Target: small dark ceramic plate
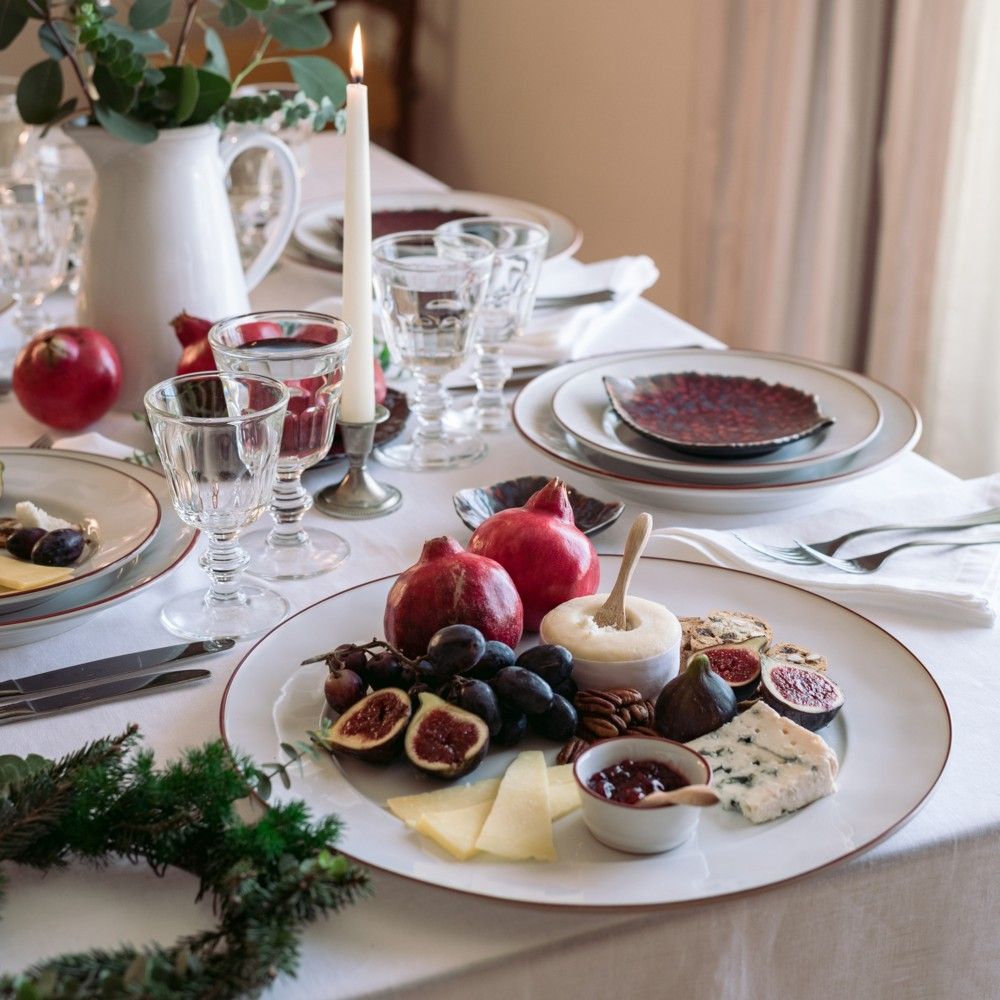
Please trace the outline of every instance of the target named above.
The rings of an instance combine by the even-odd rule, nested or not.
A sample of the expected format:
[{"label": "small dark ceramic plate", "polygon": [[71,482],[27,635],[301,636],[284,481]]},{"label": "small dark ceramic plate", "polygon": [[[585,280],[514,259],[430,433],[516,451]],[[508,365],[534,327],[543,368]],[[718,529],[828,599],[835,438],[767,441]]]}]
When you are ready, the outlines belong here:
[{"label": "small dark ceramic plate", "polygon": [[[453,502],[459,517],[468,528],[474,530],[489,517],[501,510],[523,506],[526,501],[549,481],[549,476],[526,476],[485,487],[462,489],[454,495]],[[567,492],[577,527],[587,535],[594,535],[613,525],[625,509],[622,502],[606,502],[586,496],[567,484]]]},{"label": "small dark ceramic plate", "polygon": [[[383,404],[389,410],[390,416],[375,428],[374,441],[375,446],[386,444],[396,438],[404,430],[409,411],[405,393],[389,387]],[[341,434],[338,425],[332,446],[326,457],[316,464],[313,468],[321,468],[344,458]]]},{"label": "small dark ceramic plate", "polygon": [[815,434],[831,425],[835,421],[822,415],[816,397],[793,387],[754,378],[692,372],[678,372],[624,379],[605,376],[603,382],[614,411],[626,424],[645,437],[684,452],[718,458],[737,458],[766,454],[786,445]]}]

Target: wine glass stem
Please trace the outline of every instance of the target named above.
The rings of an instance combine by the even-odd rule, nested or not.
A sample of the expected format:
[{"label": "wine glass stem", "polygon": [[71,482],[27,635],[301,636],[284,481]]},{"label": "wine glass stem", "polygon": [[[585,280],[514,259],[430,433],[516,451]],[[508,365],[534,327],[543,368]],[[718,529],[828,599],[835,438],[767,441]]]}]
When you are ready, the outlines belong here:
[{"label": "wine glass stem", "polygon": [[448,396],[440,377],[421,373],[415,373],[416,388],[413,400],[413,409],[417,419],[417,426],[413,436],[413,443],[418,449],[422,445],[439,441],[444,437],[443,419],[448,408]]},{"label": "wine glass stem", "polygon": [[302,518],[312,505],[311,495],[301,485],[301,468],[287,471],[279,470],[275,482],[270,510],[275,525],[268,534],[267,545],[279,547],[291,547],[305,545],[308,540],[308,535],[301,525]]},{"label": "wine glass stem", "polygon": [[51,320],[44,307],[44,295],[18,296],[14,316],[14,323],[25,338],[30,339],[37,333],[51,325]]},{"label": "wine glass stem", "polygon": [[238,544],[238,531],[208,532],[209,545],[204,562],[204,566],[210,577],[210,588],[204,599],[208,605],[227,606],[244,603],[244,598],[239,589],[240,578],[249,561],[248,555]]},{"label": "wine glass stem", "polygon": [[476,344],[476,360],[472,376],[478,389],[473,402],[476,424],[483,431],[499,431],[506,427],[508,420],[506,406],[503,395],[503,387],[511,372],[509,366],[504,363],[502,343],[481,343]]}]

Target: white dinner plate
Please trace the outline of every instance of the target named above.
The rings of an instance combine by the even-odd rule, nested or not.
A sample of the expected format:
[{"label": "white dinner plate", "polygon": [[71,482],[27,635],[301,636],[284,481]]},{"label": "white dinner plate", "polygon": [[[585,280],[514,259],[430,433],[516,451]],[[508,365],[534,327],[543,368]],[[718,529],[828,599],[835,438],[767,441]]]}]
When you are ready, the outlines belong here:
[{"label": "white dinner plate", "polygon": [[[137,556],[120,564],[102,579],[83,581],[78,588],[58,595],[41,605],[0,620],[0,649],[42,640],[70,630],[99,612],[129,599],[159,579],[181,562],[194,546],[197,532],[180,521],[173,508],[165,479],[160,473],[112,458],[66,451],[80,462],[100,468],[127,472],[150,490],[159,502],[162,514],[160,525],[149,545]],[[4,449],[4,455],[15,457],[35,454],[34,449]]]},{"label": "white dinner plate", "polygon": [[[563,215],[543,207],[508,197],[474,192],[445,190],[441,191],[414,191],[376,194],[372,196],[372,211],[417,210],[467,211],[472,214],[513,217],[543,225],[550,232],[546,259],[551,260],[572,255],[582,243],[582,233],[576,225]],[[306,206],[299,216],[293,232],[294,239],[302,249],[313,256],[339,267],[342,262],[341,246],[332,221],[343,217],[343,199],[332,199]]]},{"label": "white dinner plate", "polygon": [[[644,557],[637,568],[631,592],[665,603],[678,615],[701,614],[715,608],[743,608],[769,620],[779,640],[795,642],[828,655],[831,676],[841,685],[847,702],[836,720],[822,732],[839,757],[838,792],[786,817],[756,827],[729,810],[705,810],[695,836],[675,851],[647,858],[619,853],[590,838],[578,811],[555,823],[558,862],[511,863],[481,855],[461,863],[393,817],[384,806],[386,798],[442,786],[401,762],[382,767],[346,758],[316,757],[293,769],[291,790],[275,789],[277,800],[303,799],[315,814],[336,813],[345,823],[338,847],[357,861],[426,883],[483,896],[547,905],[624,907],[712,900],[761,889],[805,876],[868,850],[912,817],[936,784],[949,754],[952,726],[942,693],[923,664],[897,640],[870,621],[844,607],[790,585],[723,568]],[[386,596],[394,578],[386,577],[335,594],[284,621],[249,651],[231,676],[221,707],[221,732],[230,747],[262,760],[280,759],[280,743],[300,741],[322,718],[324,664],[297,667],[302,660],[345,642],[363,641],[380,632]],[[518,750],[541,747],[552,764],[559,746],[533,738],[517,748],[493,750],[468,780],[501,775]],[[601,556],[603,588],[609,590],[620,565],[620,556]]]},{"label": "white dinner plate", "polygon": [[95,582],[138,555],[153,539],[161,520],[161,507],[154,493],[135,476],[132,469],[107,468],[83,461],[75,454],[63,451],[32,449],[1,449],[0,460],[3,464],[3,493],[0,499],[0,516],[14,516],[16,502],[31,501],[51,515],[73,523],[82,523],[88,517],[97,521],[98,541],[72,569],[73,576],[64,582],[25,591],[0,589],[0,620],[47,601],[59,594],[74,592],[85,583]]},{"label": "white dinner plate", "polygon": [[[848,375],[877,401],[883,415],[883,425],[873,440],[833,470],[801,470],[778,474],[774,483],[700,483],[681,480],[586,450],[555,420],[551,405],[552,395],[567,376],[605,362],[597,357],[559,366],[533,379],[515,398],[512,411],[515,426],[529,444],[565,468],[593,479],[622,496],[662,508],[710,513],[760,513],[784,509],[810,502],[832,487],[880,470],[912,450],[921,435],[921,419],[912,404],[894,390],[862,375]],[[662,351],[633,352],[635,358],[662,356]]]},{"label": "white dinner plate", "polygon": [[[843,371],[818,363],[763,352],[736,350],[717,351],[673,350],[651,357],[608,360],[566,378],[553,394],[552,407],[556,420],[586,448],[619,460],[680,478],[700,481],[763,482],[779,473],[821,466],[828,468],[860,450],[875,437],[883,422],[880,407],[874,398]],[[639,435],[613,413],[603,382],[603,376],[629,379],[639,376],[693,371],[698,373],[739,376],[788,385],[818,398],[820,413],[836,421],[831,428],[771,453],[750,458],[709,460],[684,455]]]}]

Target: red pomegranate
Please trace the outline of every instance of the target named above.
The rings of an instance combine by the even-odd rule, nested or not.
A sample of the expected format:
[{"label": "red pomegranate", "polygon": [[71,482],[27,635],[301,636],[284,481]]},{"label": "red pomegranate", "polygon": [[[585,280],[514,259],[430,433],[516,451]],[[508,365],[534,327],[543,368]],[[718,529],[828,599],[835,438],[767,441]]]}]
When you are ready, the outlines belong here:
[{"label": "red pomegranate", "polygon": [[493,559],[507,570],[514,582],[524,607],[524,627],[536,632],[542,619],[549,610],[570,599],[595,593],[599,582],[600,568],[596,551],[587,536],[576,527],[564,484],[557,478],[553,478],[521,507],[502,510],[487,519],[475,530],[469,545],[469,551]]},{"label": "red pomegranate", "polygon": [[488,640],[497,640],[514,647],[521,638],[523,621],[522,604],[510,576],[497,562],[465,551],[453,538],[442,536],[425,542],[418,562],[399,575],[388,595],[384,617],[384,631],[387,640],[409,657],[419,657],[426,651],[429,640],[438,629],[451,624],[466,624],[478,628]]}]

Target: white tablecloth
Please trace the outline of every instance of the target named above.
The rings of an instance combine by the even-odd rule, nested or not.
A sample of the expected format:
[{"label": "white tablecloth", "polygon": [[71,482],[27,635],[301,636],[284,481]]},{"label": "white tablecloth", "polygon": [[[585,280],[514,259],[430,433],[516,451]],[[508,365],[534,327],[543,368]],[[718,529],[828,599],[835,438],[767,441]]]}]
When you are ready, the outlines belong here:
[{"label": "white tablecloth", "polygon": [[[316,999],[381,995],[416,997],[527,997],[673,996],[719,1000],[773,997],[992,997],[1000,995],[1000,957],[994,940],[1000,890],[1000,743],[995,736],[1000,687],[998,630],[952,628],[902,615],[871,615],[924,659],[948,698],[956,728],[951,761],[935,794],[910,824],[859,861],[749,898],[676,910],[632,914],[567,911],[478,899],[375,872],[374,897],[307,931],[299,977],[275,984],[271,997]],[[10,883],[0,936],[0,968],[12,971],[57,952],[126,941],[167,940],[213,922],[208,905],[194,905],[194,879],[171,871],[163,881],[123,865],[95,872],[80,866],[46,876],[7,867]],[[428,474],[380,473],[404,491],[403,509],[387,520],[337,524],[352,546],[352,557],[333,576],[282,586],[295,611],[339,589],[400,569],[414,561],[422,539],[441,534],[469,537],[450,506],[455,488],[529,473],[554,474],[559,470],[511,432],[491,441],[489,457],[474,469]],[[225,682],[246,646],[210,660],[212,680],[194,688],[0,728],[0,752],[59,754],[134,720],[140,723],[149,745],[164,757],[218,735],[218,705]],[[193,558],[150,590],[60,637],[0,653],[0,678],[169,642],[156,617],[164,600],[204,579]],[[932,489],[953,477],[915,455],[887,470],[839,488],[823,505],[842,505],[897,491]],[[255,307],[295,307],[337,290],[333,276],[285,260],[253,295]],[[666,343],[690,342],[690,327],[643,301],[618,320],[619,346],[637,329]],[[378,150],[372,158],[376,190],[433,187],[437,182]],[[339,189],[341,143],[326,136],[312,149],[312,196]],[[0,403],[0,445],[25,445],[43,430],[9,398]],[[653,510],[654,523],[736,527],[777,517],[712,517]],[[596,541],[602,552],[620,552],[635,506]],[[97,429],[120,438],[137,432],[128,417],[108,417]],[[313,490],[339,478],[339,467],[308,474]],[[580,483],[595,495],[611,495],[597,484]],[[331,523],[313,512],[310,523]]]}]

